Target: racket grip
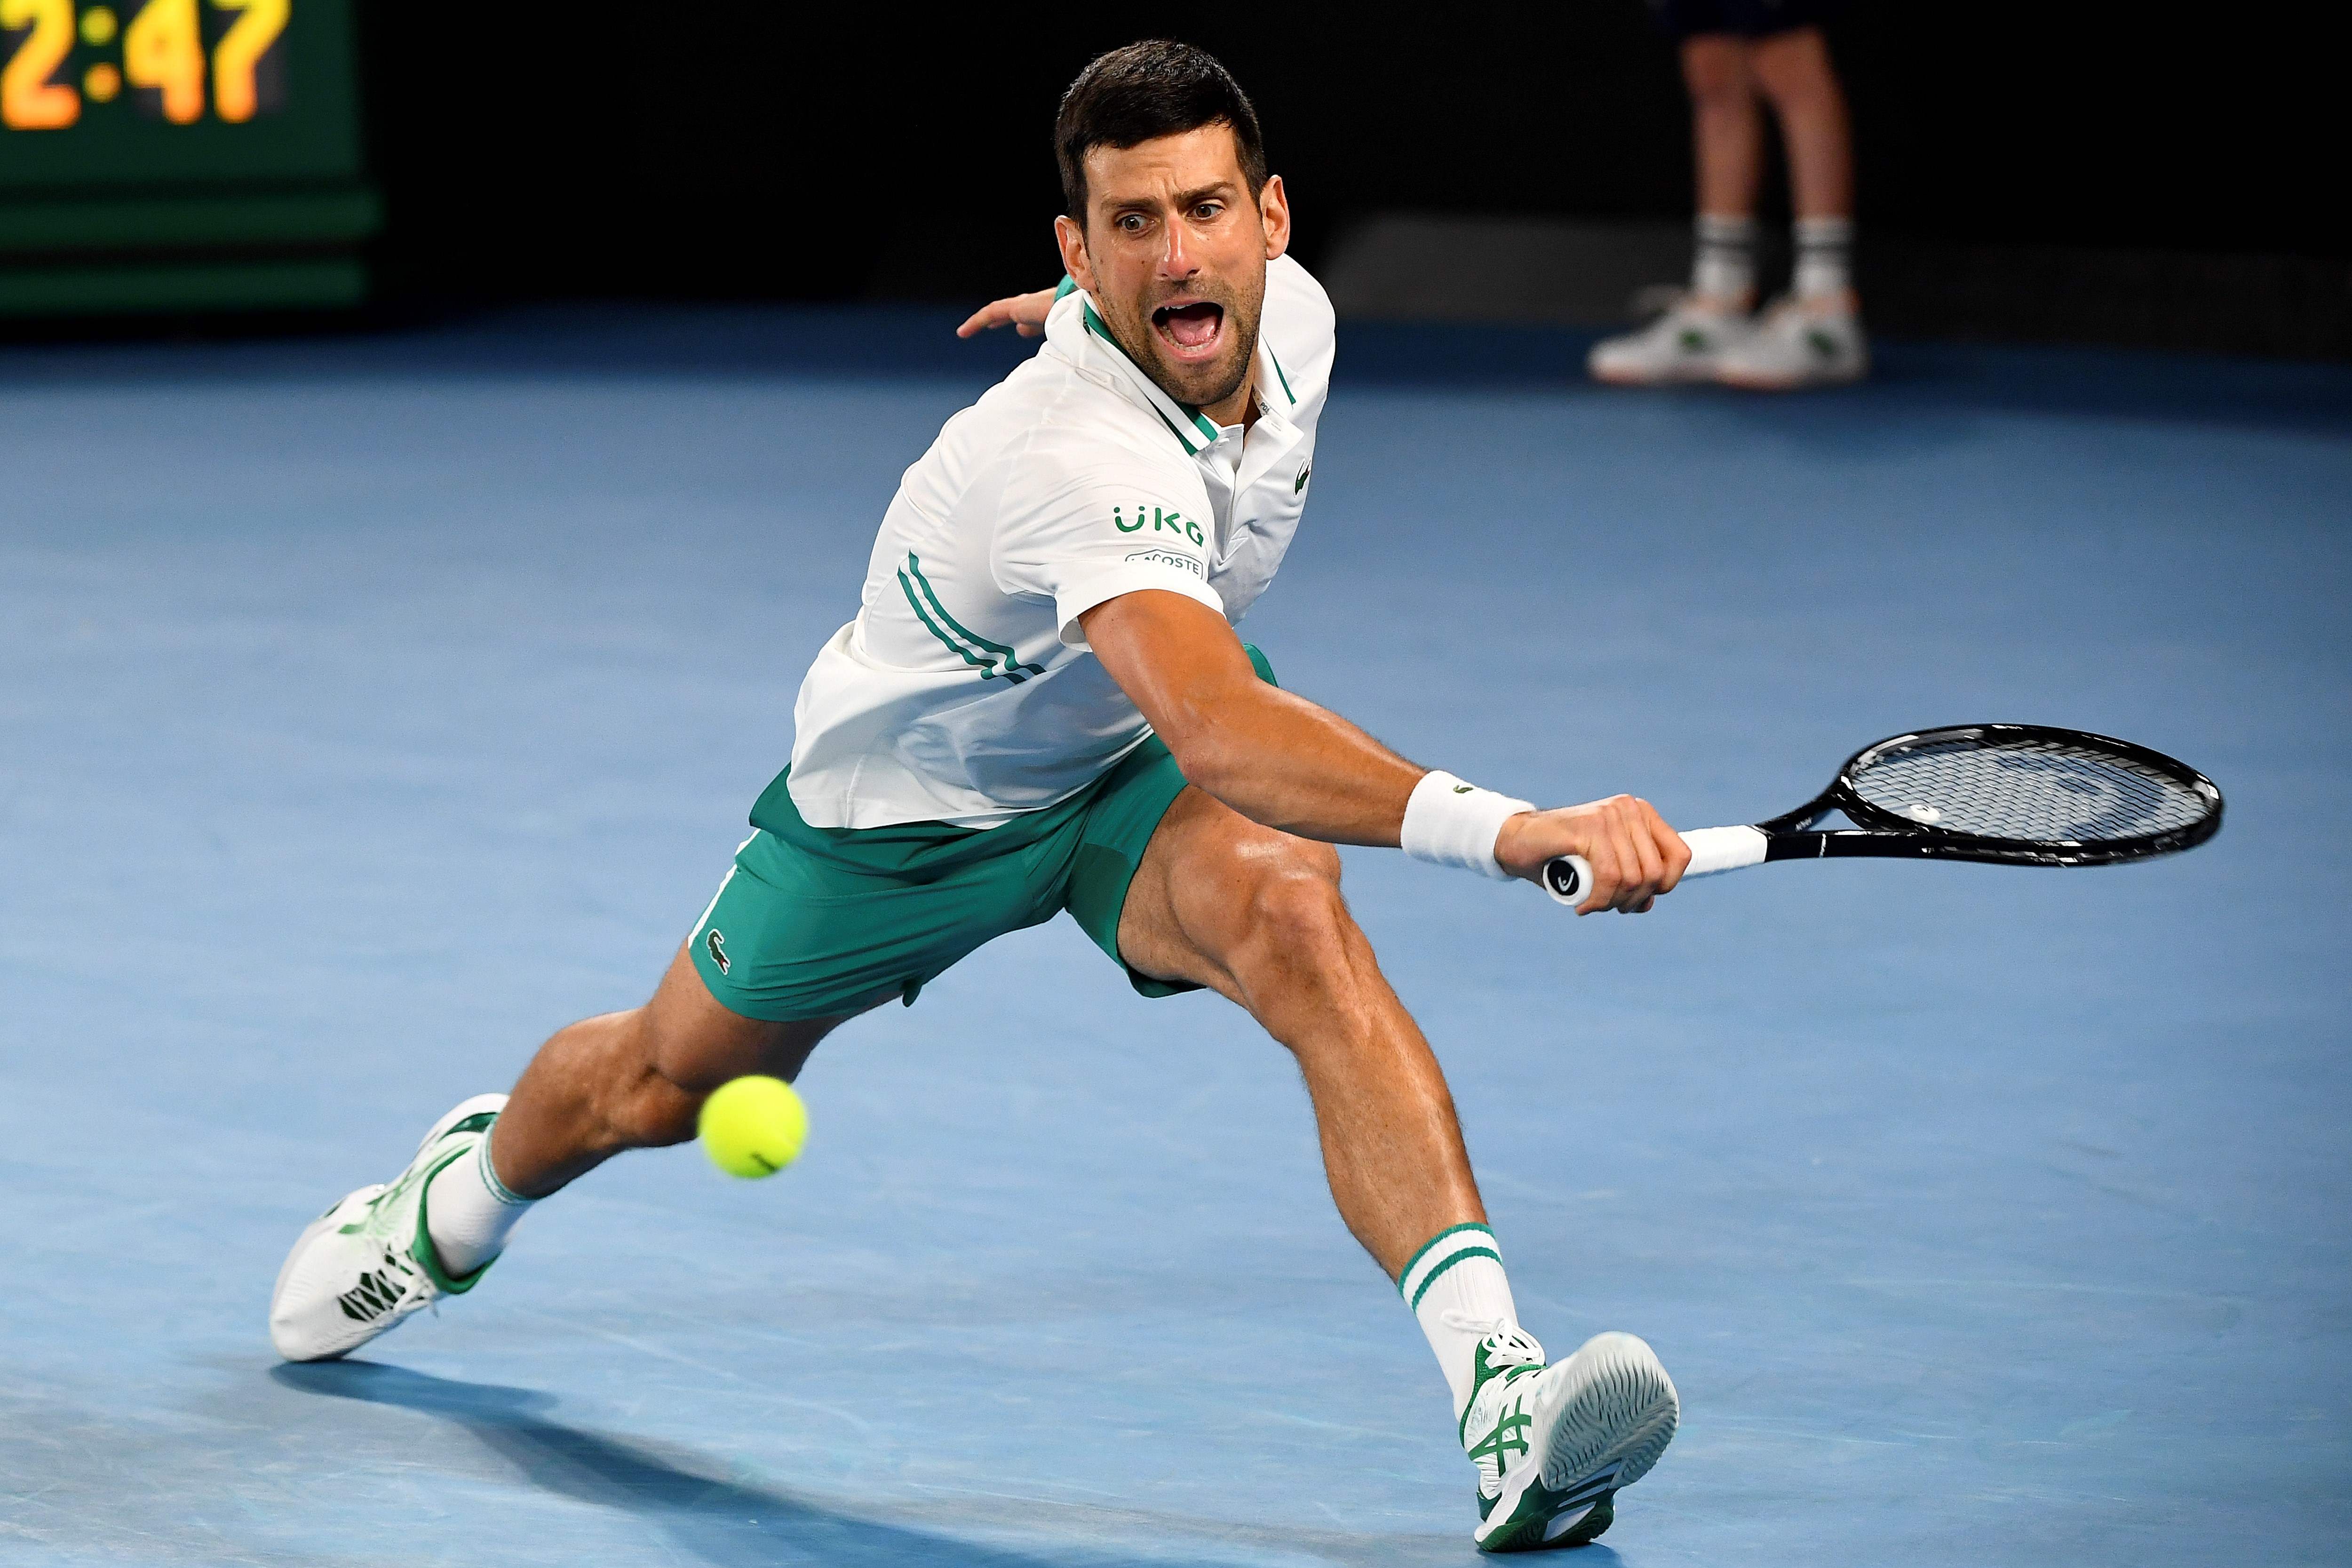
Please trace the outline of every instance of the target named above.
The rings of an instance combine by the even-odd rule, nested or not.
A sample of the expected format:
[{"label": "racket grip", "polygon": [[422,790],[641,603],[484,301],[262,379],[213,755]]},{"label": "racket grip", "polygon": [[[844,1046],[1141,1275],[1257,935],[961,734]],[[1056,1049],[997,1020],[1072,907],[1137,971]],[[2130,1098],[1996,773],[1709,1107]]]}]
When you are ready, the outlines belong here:
[{"label": "racket grip", "polygon": [[[1693,853],[1684,880],[1763,863],[1769,840],[1764,833],[1753,826],[1727,826],[1698,829],[1680,835]],[[1541,880],[1546,891],[1557,902],[1572,907],[1585,900],[1592,884],[1591,864],[1579,855],[1555,858],[1543,868]]]}]

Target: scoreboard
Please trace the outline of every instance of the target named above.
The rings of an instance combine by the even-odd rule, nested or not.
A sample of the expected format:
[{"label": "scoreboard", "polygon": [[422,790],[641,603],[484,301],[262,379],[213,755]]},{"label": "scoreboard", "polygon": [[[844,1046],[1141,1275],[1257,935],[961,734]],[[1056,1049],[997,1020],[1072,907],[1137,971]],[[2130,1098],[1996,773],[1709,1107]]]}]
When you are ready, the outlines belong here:
[{"label": "scoreboard", "polygon": [[0,0],[0,315],[70,315],[347,307],[362,301],[368,283],[360,247],[382,226],[381,200],[364,180],[352,4],[340,0]]}]

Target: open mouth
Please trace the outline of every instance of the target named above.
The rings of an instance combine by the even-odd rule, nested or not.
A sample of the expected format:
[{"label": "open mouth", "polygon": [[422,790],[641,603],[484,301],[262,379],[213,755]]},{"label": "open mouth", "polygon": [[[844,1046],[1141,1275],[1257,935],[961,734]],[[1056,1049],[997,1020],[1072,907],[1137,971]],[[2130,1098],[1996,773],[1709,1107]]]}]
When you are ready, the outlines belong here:
[{"label": "open mouth", "polygon": [[1160,306],[1151,317],[1153,330],[1179,360],[1199,360],[1212,357],[1220,347],[1224,312],[1222,306],[1209,301],[1194,301]]}]

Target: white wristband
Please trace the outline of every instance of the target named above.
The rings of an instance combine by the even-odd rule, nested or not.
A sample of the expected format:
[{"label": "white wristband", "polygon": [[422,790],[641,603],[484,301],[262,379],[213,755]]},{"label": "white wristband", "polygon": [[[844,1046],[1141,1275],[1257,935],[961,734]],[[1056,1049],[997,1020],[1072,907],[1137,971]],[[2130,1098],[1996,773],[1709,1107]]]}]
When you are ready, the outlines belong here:
[{"label": "white wristband", "polygon": [[1410,858],[1474,871],[1499,880],[1511,879],[1496,858],[1495,848],[1502,826],[1510,816],[1534,810],[1532,804],[1474,786],[1449,773],[1433,770],[1420,780],[1408,800],[1401,833],[1401,847]]}]

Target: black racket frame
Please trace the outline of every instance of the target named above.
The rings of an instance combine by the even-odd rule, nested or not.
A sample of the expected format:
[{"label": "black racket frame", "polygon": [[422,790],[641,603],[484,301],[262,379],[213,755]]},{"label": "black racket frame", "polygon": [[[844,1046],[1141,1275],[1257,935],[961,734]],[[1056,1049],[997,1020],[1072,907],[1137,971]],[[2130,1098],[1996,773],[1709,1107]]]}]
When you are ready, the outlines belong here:
[{"label": "black racket frame", "polygon": [[[2063,868],[2116,864],[2182,851],[2206,842],[2220,830],[2223,807],[2222,795],[2210,780],[2176,759],[2129,742],[2085,731],[2030,724],[1985,723],[1943,727],[1887,738],[1864,748],[1847,760],[1830,786],[1810,804],[1754,826],[1768,837],[1766,861],[1843,858],[1940,858],[1997,864]],[[2210,809],[2197,823],[2130,839],[2095,841],[2005,839],[1946,831],[1912,820],[1864,801],[1852,784],[1853,773],[1889,751],[1961,739],[2038,742],[2103,748],[2189,788],[2208,802]],[[1833,812],[1841,812],[1858,826],[1851,829],[1812,830]]]}]

